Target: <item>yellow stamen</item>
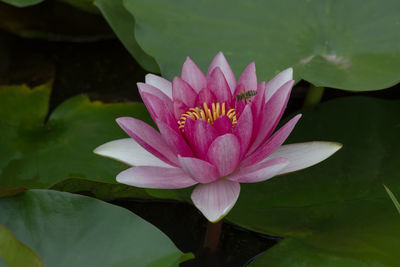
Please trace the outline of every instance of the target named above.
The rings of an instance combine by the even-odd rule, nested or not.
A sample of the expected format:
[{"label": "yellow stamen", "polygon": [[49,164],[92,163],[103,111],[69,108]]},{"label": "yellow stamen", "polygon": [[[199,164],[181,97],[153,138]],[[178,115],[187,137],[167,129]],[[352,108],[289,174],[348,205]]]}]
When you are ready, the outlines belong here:
[{"label": "yellow stamen", "polygon": [[232,127],[235,127],[237,123],[236,112],[234,108],[232,108],[226,111],[226,105],[224,101],[221,106],[219,102],[211,104],[211,109],[208,108],[207,103],[204,102],[203,105],[195,108],[190,108],[186,113],[182,114],[178,122],[178,127],[183,133],[186,120],[189,117],[195,120],[201,119],[208,122],[208,123],[213,124],[216,119],[222,116],[226,115],[230,119],[232,123]]}]

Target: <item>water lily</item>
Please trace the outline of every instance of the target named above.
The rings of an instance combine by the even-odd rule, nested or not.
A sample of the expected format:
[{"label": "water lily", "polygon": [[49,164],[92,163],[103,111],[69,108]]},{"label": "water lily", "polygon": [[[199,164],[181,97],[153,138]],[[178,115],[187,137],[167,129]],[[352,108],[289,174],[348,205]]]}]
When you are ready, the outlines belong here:
[{"label": "water lily", "polygon": [[117,123],[131,138],[122,139],[109,142],[95,149],[95,153],[119,160],[133,166],[119,174],[116,178],[118,182],[137,187],[170,189],[183,188],[196,185],[191,195],[192,202],[210,222],[217,222],[228,213],[237,201],[240,191],[240,183],[249,183],[262,182],[275,176],[299,170],[315,164],[327,158],[340,148],[341,144],[330,142],[313,142],[282,145],[300,118],[300,114],[295,116],[279,129],[275,131],[286,107],[294,81],[292,68],[284,70],[270,81],[258,83],[256,75],[255,62],[249,63],[237,81],[224,55],[220,52],[215,57],[205,75],[188,56],[183,66],[181,77],[175,77],[171,82],[161,77],[151,74],[146,74],[145,83],[137,83],[140,94],[159,131],[140,120],[129,117],[118,118]]}]

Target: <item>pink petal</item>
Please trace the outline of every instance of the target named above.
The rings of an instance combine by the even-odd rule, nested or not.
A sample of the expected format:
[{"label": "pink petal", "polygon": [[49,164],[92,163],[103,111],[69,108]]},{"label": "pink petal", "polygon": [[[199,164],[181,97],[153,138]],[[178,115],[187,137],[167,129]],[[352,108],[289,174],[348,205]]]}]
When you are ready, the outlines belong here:
[{"label": "pink petal", "polygon": [[174,166],[179,166],[177,156],[172,152],[168,146],[161,137],[159,133],[153,128],[144,122],[134,118],[128,117],[121,117],[116,120],[122,129],[137,142],[145,149],[155,156],[167,163]]},{"label": "pink petal", "polygon": [[174,154],[179,155],[186,157],[192,157],[193,153],[191,149],[188,145],[185,140],[182,136],[180,130],[176,130],[170,127],[166,124],[160,121],[156,121],[157,125],[160,131],[162,137],[165,142],[174,153]]},{"label": "pink petal", "polygon": [[137,86],[139,90],[139,93],[142,95],[143,92],[145,92],[153,95],[157,97],[167,104],[171,111],[172,109],[172,102],[171,98],[167,96],[167,95],[157,88],[151,85],[143,83],[137,83]]},{"label": "pink petal", "polygon": [[187,112],[189,108],[189,107],[182,102],[183,101],[178,100],[174,100],[173,105],[174,114],[177,121],[181,116],[181,115]]},{"label": "pink petal", "polygon": [[218,134],[214,127],[207,122],[201,119],[195,120],[188,118],[185,123],[184,132],[189,144],[196,156],[202,159],[206,159],[208,150],[212,142],[217,138]]},{"label": "pink petal", "polygon": [[232,93],[227,82],[223,73],[220,68],[221,67],[216,67],[211,73],[207,81],[207,87],[213,92],[216,97],[216,100],[221,103],[225,102],[230,105],[231,105],[232,99]]},{"label": "pink petal", "polygon": [[278,158],[274,158],[264,162],[260,163],[244,168],[240,168],[238,172],[236,172],[228,177],[229,180],[242,183],[252,183],[264,181],[273,177],[279,174],[284,168],[288,166],[289,160],[285,158],[280,157]]},{"label": "pink petal", "polygon": [[195,106],[201,106],[204,104],[202,103],[207,103],[208,106],[211,106],[211,103],[215,103],[216,102],[216,98],[214,94],[211,90],[207,88],[203,88],[196,97]]},{"label": "pink petal", "polygon": [[281,72],[277,75],[271,80],[267,83],[266,87],[266,91],[265,102],[267,102],[275,93],[280,87],[286,83],[291,80],[293,80],[293,69],[291,68],[289,68]]},{"label": "pink petal", "polygon": [[239,84],[236,89],[234,93],[235,103],[235,107],[236,115],[239,117],[245,107],[247,103],[247,99],[236,100],[237,96],[242,93],[245,92],[245,88],[243,84]]},{"label": "pink petal", "polygon": [[238,122],[233,132],[237,137],[240,143],[241,151],[242,155],[246,154],[252,135],[253,121],[251,107],[250,105],[247,105],[238,120]]},{"label": "pink petal", "polygon": [[179,188],[185,188],[198,183],[195,181],[180,169],[178,168],[170,168],[151,166],[137,166],[128,169],[122,172],[117,175],[116,180],[121,183],[133,186],[144,188],[174,189]]},{"label": "pink petal", "polygon": [[238,164],[240,157],[240,144],[236,136],[232,134],[226,134],[216,138],[212,143],[208,150],[207,157],[209,162],[216,166],[219,172],[220,176],[225,176],[233,172],[236,168]]},{"label": "pink petal", "polygon": [[197,94],[189,84],[180,78],[176,76],[173,80],[172,85],[172,91],[173,99],[182,101],[185,105],[190,107],[194,107],[195,102]]},{"label": "pink petal", "polygon": [[273,152],[280,146],[281,146],[290,134],[301,116],[301,114],[298,114],[283,126],[265,143],[254,153],[249,156],[242,162],[241,167],[245,167],[256,163],[264,159]]},{"label": "pink petal", "polygon": [[181,78],[191,85],[192,88],[198,93],[201,89],[206,88],[207,83],[206,78],[203,73],[192,60],[188,57],[187,57],[182,69]]},{"label": "pink petal", "polygon": [[172,86],[171,82],[159,76],[152,74],[148,74],[145,76],[145,80],[146,84],[152,85],[160,90],[171,99],[172,99]]},{"label": "pink petal", "polygon": [[232,123],[228,116],[221,116],[214,121],[213,126],[217,131],[218,133],[218,135],[223,135],[227,133],[232,133]]},{"label": "pink petal", "polygon": [[323,142],[313,141],[315,142],[298,143],[294,144],[284,145],[280,147],[271,154],[267,159],[278,157],[286,157],[289,161],[289,165],[279,173],[282,174],[292,172],[306,168],[316,164],[324,160],[329,157],[341,148],[342,144],[334,142]]},{"label": "pink petal", "polygon": [[153,94],[142,92],[141,95],[142,95],[142,99],[146,106],[153,120],[154,121],[159,120],[169,125],[174,129],[178,129],[176,120],[170,109],[167,107],[166,103]]},{"label": "pink petal", "polygon": [[216,222],[223,218],[232,209],[238,198],[240,191],[240,187],[239,183],[230,181],[225,179],[221,179],[214,182],[206,184],[201,184],[195,187],[192,193],[191,198],[194,204],[210,222]]},{"label": "pink petal", "polygon": [[243,84],[244,86],[246,91],[253,90],[257,90],[257,85],[258,85],[256,73],[255,63],[253,62],[251,62],[245,69],[241,75],[239,79],[238,84]]},{"label": "pink petal", "polygon": [[210,77],[213,70],[217,67],[219,67],[224,75],[227,82],[230,88],[231,93],[233,93],[236,87],[236,79],[232,71],[230,66],[222,52],[219,52],[214,58],[209,68],[207,73],[207,77]]},{"label": "pink petal", "polygon": [[252,103],[253,119],[258,119],[256,120],[257,122],[261,111],[264,106],[265,102],[264,103],[265,95],[266,85],[265,81],[264,81],[260,83],[257,89],[257,95],[253,98]]},{"label": "pink petal", "polygon": [[253,136],[254,140],[249,149],[248,154],[254,152],[260,145],[264,143],[274,130],[278,124],[283,114],[290,96],[290,93],[294,82],[293,80],[284,84],[271,98],[265,105],[258,122],[259,127],[256,136]]},{"label": "pink petal", "polygon": [[146,150],[135,141],[131,138],[125,138],[108,142],[96,148],[93,152],[96,154],[106,157],[118,160],[132,166],[151,166],[168,167],[172,167],[171,165],[167,164]]},{"label": "pink petal", "polygon": [[206,161],[191,157],[179,157],[179,161],[183,170],[195,180],[200,183],[209,183],[215,181],[219,176],[216,167]]}]

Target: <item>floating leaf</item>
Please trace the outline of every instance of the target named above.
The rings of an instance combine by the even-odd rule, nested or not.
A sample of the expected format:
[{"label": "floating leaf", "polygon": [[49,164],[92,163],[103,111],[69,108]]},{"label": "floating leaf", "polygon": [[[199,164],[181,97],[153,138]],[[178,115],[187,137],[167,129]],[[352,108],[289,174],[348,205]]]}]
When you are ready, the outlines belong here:
[{"label": "floating leaf", "polygon": [[304,142],[310,140],[328,140],[343,143],[343,148],[329,159],[311,168],[272,179],[262,183],[242,185],[239,200],[228,216],[228,220],[243,227],[259,232],[284,237],[283,243],[268,251],[253,264],[257,266],[296,266],[396,266],[400,260],[398,249],[400,245],[400,219],[381,184],[387,184],[397,195],[400,191],[400,144],[398,140],[400,132],[400,101],[381,100],[361,97],[349,97],[326,102],[305,111],[301,120],[286,143]]},{"label": "floating leaf", "polygon": [[313,0],[302,1],[294,0],[243,1],[233,4],[230,0],[218,1],[184,1],[174,0],[168,1],[124,0],[125,7],[136,17],[136,39],[144,50],[155,58],[160,67],[162,74],[169,78],[178,75],[186,56],[192,57],[204,71],[217,52],[223,50],[237,75],[242,71],[247,63],[252,60],[256,61],[259,77],[263,80],[271,78],[282,69],[292,66],[297,77],[315,84],[313,85],[360,91],[388,88],[400,81],[400,26],[398,13],[400,2],[396,0],[379,1]]},{"label": "floating leaf", "polygon": [[115,122],[115,118],[122,116],[131,116],[150,121],[149,116],[143,104],[128,103],[120,104],[106,104],[96,101],[92,102],[86,96],[82,95],[69,99],[54,110],[46,121],[50,91],[50,84],[31,89],[25,86],[0,86],[0,130],[1,134],[0,139],[0,186],[11,188],[23,186],[31,188],[47,188],[59,182],[69,178],[78,178],[116,184],[114,175],[128,166],[113,160],[97,156],[92,152],[94,148],[110,140],[126,137],[125,133],[121,130]]},{"label": "floating leaf", "polygon": [[22,243],[13,235],[11,231],[4,226],[0,224],[0,255],[3,260],[11,267],[29,266],[32,267],[41,267],[42,265],[41,259],[38,256],[34,251]]},{"label": "floating leaf", "polygon": [[36,251],[43,261],[44,266],[68,267],[73,266],[81,267],[102,266],[106,267],[117,266],[178,266],[179,261],[183,254],[174,245],[169,239],[156,228],[139,217],[125,209],[94,199],[82,196],[48,190],[31,190],[17,196],[0,199],[0,223],[8,227],[18,239]]}]

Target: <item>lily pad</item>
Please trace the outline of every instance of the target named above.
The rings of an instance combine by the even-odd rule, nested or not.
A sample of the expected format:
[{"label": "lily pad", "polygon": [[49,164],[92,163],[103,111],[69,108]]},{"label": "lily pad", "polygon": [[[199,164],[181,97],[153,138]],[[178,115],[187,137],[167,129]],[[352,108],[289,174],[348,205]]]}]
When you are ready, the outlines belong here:
[{"label": "lily pad", "polygon": [[115,0],[111,1],[107,0],[95,0],[94,3],[100,10],[104,17],[126,48],[141,66],[147,70],[152,72],[159,73],[159,68],[157,64],[153,58],[144,52],[142,48],[137,44],[135,37],[135,20],[133,16],[124,8],[123,4],[123,0]]},{"label": "lily pad", "polygon": [[[10,267],[26,266],[37,267],[42,267],[42,261],[34,251],[25,245],[16,238],[9,229],[2,225],[0,225],[0,259],[2,258]],[[2,262],[0,261],[0,265],[2,266]]]},{"label": "lily pad", "polygon": [[36,188],[47,188],[69,178],[78,178],[106,183],[115,183],[115,174],[128,167],[123,164],[113,160],[97,156],[92,152],[94,148],[108,141],[126,136],[115,122],[115,118],[122,116],[130,116],[137,117],[149,122],[149,116],[144,105],[137,103],[105,104],[98,101],[90,101],[87,96],[82,95],[71,98],[59,106],[47,117],[51,85],[48,84],[31,89],[25,86],[0,86],[0,186],[11,188],[21,187]]},{"label": "lily pad", "polygon": [[400,261],[398,250],[400,243],[400,218],[382,185],[386,185],[392,190],[394,195],[400,195],[400,144],[398,140],[400,132],[400,101],[383,100],[361,97],[349,97],[330,101],[304,111],[303,116],[286,143],[291,143],[315,140],[329,140],[343,143],[343,148],[329,159],[311,168],[272,179],[262,183],[252,184],[242,184],[240,198],[228,216],[228,220],[245,228],[267,234],[284,237],[282,243],[268,251],[256,261],[253,266],[396,266]]},{"label": "lily pad", "polygon": [[183,255],[163,233],[153,226],[134,214],[125,209],[94,199],[73,194],[46,190],[31,190],[17,196],[0,199],[0,223],[8,227],[18,239],[36,251],[43,261],[43,266],[53,266],[66,267],[75,266],[79,267],[102,266],[108,267],[115,266],[178,266],[180,259]]},{"label": "lily pad", "polygon": [[400,54],[400,25],[398,17],[400,2],[396,0],[381,1],[311,0],[303,1],[293,0],[241,1],[234,4],[230,0],[216,1],[209,0],[201,1],[124,0],[125,7],[136,18],[136,39],[145,52],[153,56],[159,65],[163,75],[169,78],[179,75],[185,56],[191,56],[205,72],[211,60],[218,51],[224,51],[237,76],[250,61],[256,61],[259,77],[268,80],[281,70],[293,65],[297,79],[303,79],[315,85],[357,91],[366,91],[387,88],[399,82]]}]

